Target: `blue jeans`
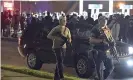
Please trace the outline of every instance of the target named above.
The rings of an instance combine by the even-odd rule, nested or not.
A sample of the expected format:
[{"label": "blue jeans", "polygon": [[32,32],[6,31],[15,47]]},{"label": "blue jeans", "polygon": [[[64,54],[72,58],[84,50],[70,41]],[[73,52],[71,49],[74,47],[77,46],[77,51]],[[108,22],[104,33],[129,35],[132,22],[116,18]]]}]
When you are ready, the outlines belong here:
[{"label": "blue jeans", "polygon": [[[93,55],[94,63],[95,61],[97,75],[99,79],[100,80],[102,80],[107,79],[107,78],[112,72],[114,68],[113,66],[113,62],[112,59],[107,57],[106,53],[105,53],[102,51],[97,51],[96,50],[97,54]],[[103,74],[101,74],[101,67],[104,67],[102,66],[101,65],[103,61],[105,69],[103,72]]]},{"label": "blue jeans", "polygon": [[63,71],[63,62],[66,49],[60,48],[56,48],[55,50],[54,48],[54,52],[56,57],[56,67],[54,76],[54,80],[61,80],[59,79],[64,78]]}]

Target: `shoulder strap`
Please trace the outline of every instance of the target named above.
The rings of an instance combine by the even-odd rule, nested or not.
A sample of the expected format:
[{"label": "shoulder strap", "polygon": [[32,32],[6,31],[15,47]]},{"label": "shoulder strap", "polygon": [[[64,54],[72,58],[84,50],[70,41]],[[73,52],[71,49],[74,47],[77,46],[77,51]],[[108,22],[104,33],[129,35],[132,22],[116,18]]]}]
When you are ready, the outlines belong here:
[{"label": "shoulder strap", "polygon": [[66,31],[66,26],[65,28],[63,33],[67,32]]}]

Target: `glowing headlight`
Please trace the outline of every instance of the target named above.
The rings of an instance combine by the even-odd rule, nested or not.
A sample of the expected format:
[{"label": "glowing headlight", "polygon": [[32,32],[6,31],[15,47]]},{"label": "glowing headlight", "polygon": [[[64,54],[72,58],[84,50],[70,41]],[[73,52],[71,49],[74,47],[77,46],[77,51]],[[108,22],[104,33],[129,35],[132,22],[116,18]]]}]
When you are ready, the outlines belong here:
[{"label": "glowing headlight", "polygon": [[133,47],[130,47],[128,48],[129,54],[133,54]]},{"label": "glowing headlight", "polygon": [[127,63],[128,66],[133,66],[133,60],[128,60]]}]

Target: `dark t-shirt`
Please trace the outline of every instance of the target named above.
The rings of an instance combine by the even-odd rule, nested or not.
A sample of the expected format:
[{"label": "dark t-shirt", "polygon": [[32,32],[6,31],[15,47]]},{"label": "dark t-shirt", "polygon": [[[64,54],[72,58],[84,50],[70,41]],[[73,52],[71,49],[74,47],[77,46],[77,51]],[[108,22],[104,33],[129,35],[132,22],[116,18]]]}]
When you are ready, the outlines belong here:
[{"label": "dark t-shirt", "polygon": [[[105,35],[103,35],[98,27],[98,25],[96,25],[91,31],[91,37],[93,37],[99,39],[104,39],[105,37]],[[103,50],[105,49],[105,45],[102,43],[97,43],[99,44],[94,44],[94,49],[98,49]]]},{"label": "dark t-shirt", "polygon": [[87,23],[93,25],[94,25],[94,19],[90,17],[86,19]]},{"label": "dark t-shirt", "polygon": [[91,37],[98,38],[100,38],[101,32],[100,34],[100,30],[97,24],[91,31]]}]

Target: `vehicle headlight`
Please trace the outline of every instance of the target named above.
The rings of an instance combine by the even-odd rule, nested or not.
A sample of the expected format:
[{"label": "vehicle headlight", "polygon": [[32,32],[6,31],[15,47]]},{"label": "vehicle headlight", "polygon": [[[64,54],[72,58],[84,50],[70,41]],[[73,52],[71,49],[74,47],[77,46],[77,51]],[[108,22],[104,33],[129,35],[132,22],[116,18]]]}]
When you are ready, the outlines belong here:
[{"label": "vehicle headlight", "polygon": [[129,54],[133,54],[133,47],[130,47],[128,48]]},{"label": "vehicle headlight", "polygon": [[127,63],[128,66],[133,66],[133,60],[128,60]]}]

